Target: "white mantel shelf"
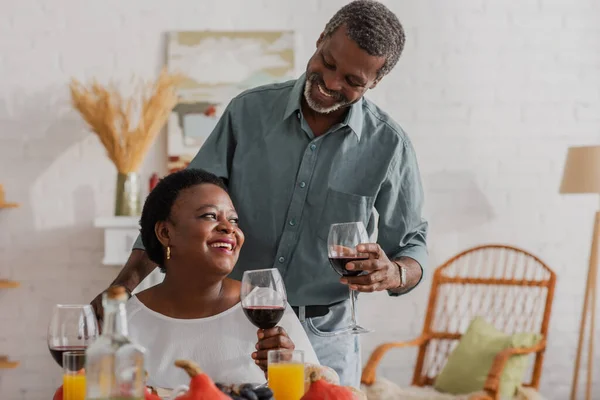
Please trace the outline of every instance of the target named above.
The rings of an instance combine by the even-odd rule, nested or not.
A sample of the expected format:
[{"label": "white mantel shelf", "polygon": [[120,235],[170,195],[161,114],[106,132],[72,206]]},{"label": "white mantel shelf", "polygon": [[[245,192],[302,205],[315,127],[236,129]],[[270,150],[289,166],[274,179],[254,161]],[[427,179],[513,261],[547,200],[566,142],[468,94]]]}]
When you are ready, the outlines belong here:
[{"label": "white mantel shelf", "polygon": [[[106,266],[123,266],[127,261],[131,253],[132,247],[139,234],[139,217],[112,216],[110,217],[99,217],[94,220],[94,226],[104,230],[104,255],[102,263]],[[153,272],[148,275],[133,291],[134,294],[138,292],[146,289],[159,283],[164,279],[164,276],[157,267]]]},{"label": "white mantel shelf", "polygon": [[123,266],[126,262],[131,252],[132,247],[139,234],[139,217],[119,216],[112,216],[108,217],[99,217],[94,220],[95,227],[104,229],[104,242],[105,249],[102,264],[109,266]]}]

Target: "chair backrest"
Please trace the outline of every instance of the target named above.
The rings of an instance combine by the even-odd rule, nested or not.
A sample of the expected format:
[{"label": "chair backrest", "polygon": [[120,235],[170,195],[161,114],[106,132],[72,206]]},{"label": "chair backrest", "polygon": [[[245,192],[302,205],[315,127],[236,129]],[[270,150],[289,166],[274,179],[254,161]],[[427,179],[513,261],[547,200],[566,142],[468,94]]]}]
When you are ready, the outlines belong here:
[{"label": "chair backrest", "polygon": [[[477,316],[483,317],[499,329],[507,333],[524,332],[537,332],[547,338],[548,328],[556,278],[555,273],[540,259],[521,249],[505,245],[488,244],[469,249],[455,256],[436,269],[433,276],[428,307],[422,334],[429,335],[432,339],[420,347],[413,377],[413,385],[424,386],[431,385],[443,367],[449,354],[455,346],[473,318]],[[544,353],[536,353],[530,379],[525,385],[538,388]]]}]

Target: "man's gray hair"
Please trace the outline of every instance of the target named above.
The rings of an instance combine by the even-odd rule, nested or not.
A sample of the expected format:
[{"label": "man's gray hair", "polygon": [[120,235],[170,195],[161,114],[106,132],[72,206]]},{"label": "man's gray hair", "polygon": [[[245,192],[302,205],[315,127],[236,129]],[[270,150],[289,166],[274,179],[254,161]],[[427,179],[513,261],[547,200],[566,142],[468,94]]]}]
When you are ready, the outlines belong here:
[{"label": "man's gray hair", "polygon": [[349,38],[370,55],[385,58],[385,63],[378,72],[377,79],[381,78],[391,71],[399,59],[404,47],[405,39],[404,29],[396,15],[380,2],[372,0],[355,0],[340,9],[336,13],[325,26],[324,37],[330,37],[340,26],[345,25]]}]

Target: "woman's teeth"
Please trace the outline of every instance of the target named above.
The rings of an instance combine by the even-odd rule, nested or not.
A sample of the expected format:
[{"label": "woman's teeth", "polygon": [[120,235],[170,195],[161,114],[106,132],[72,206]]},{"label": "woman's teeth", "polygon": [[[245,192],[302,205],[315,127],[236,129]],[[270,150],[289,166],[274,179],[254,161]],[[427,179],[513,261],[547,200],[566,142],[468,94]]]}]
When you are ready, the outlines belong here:
[{"label": "woman's teeth", "polygon": [[218,242],[210,245],[210,247],[221,248],[226,248],[231,251],[233,248],[232,244],[223,242]]}]

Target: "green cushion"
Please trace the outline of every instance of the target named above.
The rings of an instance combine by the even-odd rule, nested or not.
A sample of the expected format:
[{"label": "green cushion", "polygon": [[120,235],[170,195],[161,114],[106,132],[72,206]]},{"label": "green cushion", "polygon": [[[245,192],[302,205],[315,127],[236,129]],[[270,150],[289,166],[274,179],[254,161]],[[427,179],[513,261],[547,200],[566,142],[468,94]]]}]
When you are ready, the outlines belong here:
[{"label": "green cushion", "polygon": [[[532,333],[517,333],[510,335],[503,333],[480,317],[476,317],[472,321],[456,347],[450,354],[444,367],[434,382],[434,387],[437,391],[454,394],[467,394],[482,390],[489,371],[497,354],[504,349],[511,347],[532,347],[542,339],[542,334]],[[502,397],[512,398],[522,381],[527,365],[529,355],[515,355],[510,357],[505,366],[500,382],[500,393]]]}]

